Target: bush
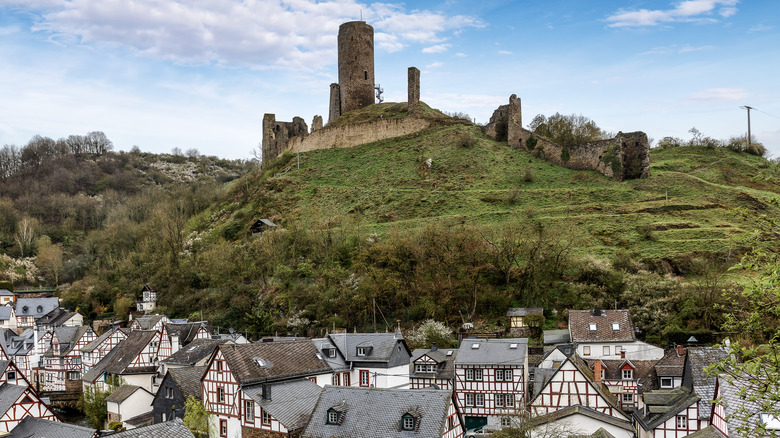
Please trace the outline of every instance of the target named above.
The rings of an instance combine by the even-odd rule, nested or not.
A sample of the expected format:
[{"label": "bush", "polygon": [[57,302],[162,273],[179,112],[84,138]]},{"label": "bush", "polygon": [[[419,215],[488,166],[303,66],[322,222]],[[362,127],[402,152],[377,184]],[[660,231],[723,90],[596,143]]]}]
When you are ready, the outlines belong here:
[{"label": "bush", "polygon": [[531,167],[527,167],[524,169],[523,180],[523,181],[528,182],[532,182],[534,181],[534,177],[533,172]]}]

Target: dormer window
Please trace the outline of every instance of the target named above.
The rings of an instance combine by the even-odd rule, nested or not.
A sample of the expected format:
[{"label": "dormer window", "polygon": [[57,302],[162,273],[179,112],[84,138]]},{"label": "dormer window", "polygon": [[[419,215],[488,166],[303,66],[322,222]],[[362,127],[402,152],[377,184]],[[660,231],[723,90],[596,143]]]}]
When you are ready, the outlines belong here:
[{"label": "dormer window", "polygon": [[330,358],[335,358],[336,356],[336,349],[330,348],[332,349],[327,349],[327,356]]},{"label": "dormer window", "polygon": [[366,356],[368,354],[369,348],[370,347],[357,347],[357,356],[362,357]]},{"label": "dormer window", "polygon": [[22,312],[24,313],[28,313],[29,309],[29,307],[27,306],[23,306],[22,308]]},{"label": "dormer window", "polygon": [[612,325],[612,330],[615,331],[619,331],[620,329],[620,324],[617,322],[613,322]]},{"label": "dormer window", "polygon": [[415,371],[418,373],[434,373],[435,371],[435,367],[437,367],[433,364],[415,364]]},{"label": "dormer window", "polygon": [[336,425],[341,423],[340,421],[342,413],[341,413],[336,410],[332,408],[327,411],[327,415],[326,422],[328,424]]},{"label": "dormer window", "polygon": [[262,358],[258,357],[254,357],[253,360],[255,364],[259,367],[264,368],[268,365],[267,364]]},{"label": "dormer window", "polygon": [[595,331],[597,330],[597,326],[596,323],[589,323],[589,330],[591,331]]},{"label": "dormer window", "polygon": [[416,419],[412,414],[408,413],[407,413],[402,416],[401,427],[402,425],[401,429],[405,431],[411,431],[415,430],[416,423]]},{"label": "dormer window", "polygon": [[622,372],[622,379],[625,380],[633,380],[633,370],[631,369],[623,369]]},{"label": "dormer window", "polygon": [[43,307],[40,305],[36,307],[38,308],[36,309],[38,313],[41,313],[43,311]]}]

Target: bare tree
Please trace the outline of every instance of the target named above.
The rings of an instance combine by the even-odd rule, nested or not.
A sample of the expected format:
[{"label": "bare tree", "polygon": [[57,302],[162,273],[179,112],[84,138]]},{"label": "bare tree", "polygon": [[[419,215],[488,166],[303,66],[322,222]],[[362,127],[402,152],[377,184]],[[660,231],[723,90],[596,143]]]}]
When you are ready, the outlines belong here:
[{"label": "bare tree", "polygon": [[33,243],[37,234],[38,222],[36,219],[24,216],[17,226],[17,229],[14,238],[19,248],[22,257],[31,255],[33,251]]}]

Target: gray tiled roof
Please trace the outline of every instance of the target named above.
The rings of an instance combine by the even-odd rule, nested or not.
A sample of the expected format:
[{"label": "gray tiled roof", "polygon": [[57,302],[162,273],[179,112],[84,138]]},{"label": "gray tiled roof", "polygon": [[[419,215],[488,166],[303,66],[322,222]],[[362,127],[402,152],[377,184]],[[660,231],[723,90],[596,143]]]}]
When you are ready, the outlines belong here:
[{"label": "gray tiled roof", "polygon": [[31,416],[26,416],[5,438],[92,438],[97,436],[97,432],[95,429],[59,422],[38,418]]},{"label": "gray tiled roof", "polygon": [[206,368],[205,366],[200,366],[196,367],[170,368],[169,367],[168,372],[173,381],[178,388],[183,398],[185,399],[191,395],[199,400],[202,400],[202,395],[201,378],[202,378]]},{"label": "gray tiled roof", "polygon": [[107,366],[112,362],[114,357],[119,349],[119,347],[123,341],[121,341],[119,345],[118,345],[107,353],[103,359],[102,359],[86,373],[82,376],[81,380],[87,382],[91,383],[95,382],[102,377],[105,371]]},{"label": "gray tiled roof", "polygon": [[169,336],[178,336],[180,345],[186,345],[193,341],[201,327],[205,327],[210,332],[207,322],[202,321],[198,322],[178,323],[164,323]]},{"label": "gray tiled roof", "polygon": [[[760,378],[753,382],[742,379],[733,379],[730,383],[725,377],[718,377],[719,393],[728,421],[729,438],[739,438],[747,436],[740,432],[740,428],[747,428],[754,431],[760,421],[760,413],[768,413],[776,417],[780,411],[780,401],[771,401],[770,397],[778,395],[777,384],[766,386],[766,378]],[[763,395],[757,393],[759,387],[763,387],[768,392]],[[755,401],[750,398],[757,398]]]},{"label": "gray tiled roof", "polygon": [[0,321],[5,321],[10,320],[11,317],[13,313],[13,308],[10,306],[0,306]]},{"label": "gray tiled roof", "polygon": [[160,362],[167,364],[192,366],[212,355],[218,346],[229,342],[224,339],[195,339],[187,345],[181,348],[175,353]]},{"label": "gray tiled roof", "polygon": [[[267,380],[275,380],[329,373],[333,371],[311,341],[312,340],[278,341],[238,345],[234,344],[224,345],[219,347],[228,364],[231,371],[241,385],[246,385]],[[261,359],[265,364],[261,367],[256,363],[256,358]]]},{"label": "gray tiled roof", "polygon": [[528,347],[528,338],[504,338],[502,339],[464,339],[461,344],[454,362],[456,366],[467,365],[494,365],[498,364],[520,366],[525,364]]},{"label": "gray tiled roof", "polygon": [[12,296],[17,295],[7,289],[0,289],[0,296]]},{"label": "gray tiled roof", "polygon": [[[312,415],[311,419],[302,436],[304,438],[328,438],[336,436],[343,438],[366,438],[419,437],[423,438],[441,437],[445,430],[447,413],[451,400],[451,391],[441,390],[432,390],[368,389],[356,387],[326,386],[322,392]],[[402,416],[409,413],[419,419],[418,428],[414,431],[401,431]],[[332,408],[337,408],[342,414],[340,424],[327,424],[327,411]]]},{"label": "gray tiled roof", "polygon": [[151,341],[157,333],[156,331],[136,330],[129,333],[128,337],[115,347],[116,354],[112,356],[112,359],[105,366],[105,371],[116,375],[128,373],[143,373],[156,372],[156,367],[152,365],[140,367],[128,367],[132,362]]},{"label": "gray tiled roof", "polygon": [[544,309],[542,308],[510,308],[507,312],[506,316],[511,317],[522,317],[531,314],[539,313],[543,313]]},{"label": "gray tiled roof", "polygon": [[719,432],[716,428],[710,425],[700,430],[690,434],[685,437],[687,438],[725,438],[725,436]]},{"label": "gray tiled roof", "polygon": [[[636,340],[633,324],[629,310],[600,310],[598,316],[595,316],[593,310],[569,310],[569,329],[572,342],[576,343],[599,342],[631,342]],[[590,323],[596,324],[596,330],[590,330]],[[613,330],[613,323],[619,324],[618,330]]]},{"label": "gray tiled roof", "polygon": [[8,383],[3,383],[0,387],[0,417],[2,417],[13,405],[25,391],[27,388],[23,386],[16,385]]},{"label": "gray tiled roof", "polygon": [[250,397],[273,417],[279,421],[289,430],[295,430],[306,426],[319,398],[322,388],[308,379],[269,384],[271,395],[271,401],[262,398],[263,385],[257,385],[243,389],[245,394]]},{"label": "gray tiled roof", "polygon": [[654,429],[690,406],[699,402],[701,398],[694,392],[682,386],[669,390],[658,390],[650,392],[645,392],[643,399],[646,406],[645,411],[636,411],[632,414],[636,420],[644,430],[649,431]]},{"label": "gray tiled roof", "polygon": [[[21,298],[17,299],[16,308],[16,312],[18,316],[31,316],[38,318],[48,313],[59,306],[59,298],[55,297],[49,298]],[[41,307],[41,312],[37,311],[39,306]]]},{"label": "gray tiled roof", "polygon": [[711,403],[714,398],[715,387],[717,381],[717,377],[709,374],[703,369],[709,366],[719,362],[727,357],[728,353],[724,349],[717,347],[688,347],[688,367],[691,373],[693,388],[702,398],[699,404],[699,413],[700,419],[705,420],[710,419],[711,407]]},{"label": "gray tiled roof", "polygon": [[[311,340],[315,347],[322,355],[324,359],[332,369],[336,372],[346,371],[350,368],[345,359],[330,338],[327,337],[323,338],[316,338]],[[329,357],[329,351],[325,350],[335,350],[335,357]]]},{"label": "gray tiled roof", "polygon": [[150,330],[161,320],[162,320],[165,315],[144,315],[146,316],[138,317],[136,320],[143,331],[144,330]]},{"label": "gray tiled roof", "polygon": [[571,342],[571,338],[568,329],[561,329],[559,330],[547,330],[543,331],[543,344],[556,344],[567,343]]},{"label": "gray tiled roof", "polygon": [[628,431],[634,431],[633,427],[629,421],[623,420],[596,410],[592,408],[581,405],[572,405],[548,414],[534,417],[530,420],[532,425],[537,426],[541,425],[574,415],[582,415],[597,421],[619,427]]},{"label": "gray tiled roof", "polygon": [[684,367],[686,359],[686,353],[679,354],[675,348],[666,351],[664,356],[659,360],[655,366],[655,371],[658,377],[682,377],[684,374]]},{"label": "gray tiled roof", "polygon": [[175,418],[174,420],[129,430],[110,435],[113,438],[157,438],[161,437],[170,438],[194,438],[194,436],[184,424],[180,418]]},{"label": "gray tiled roof", "polygon": [[106,398],[106,402],[122,403],[123,402],[134,393],[139,390],[147,392],[150,392],[140,386],[124,384],[115,390]]},{"label": "gray tiled roof", "polygon": [[[426,349],[418,349],[414,350],[410,363],[410,377],[414,377],[418,375],[414,362],[418,359],[425,355],[436,361],[438,365],[434,376],[439,379],[454,379],[455,371],[454,363],[457,356],[458,350],[454,349],[436,349],[436,350]],[[431,377],[430,374],[424,373],[419,373],[419,377]],[[451,354],[447,356],[447,352],[451,352]]]},{"label": "gray tiled roof", "polygon": [[[348,362],[389,362],[392,358],[394,350],[399,343],[405,348],[407,353],[411,356],[411,352],[399,332],[394,333],[351,333],[329,334],[328,336]],[[372,349],[366,356],[357,356],[357,346],[365,347],[368,346]],[[402,364],[389,364],[393,366]]]}]

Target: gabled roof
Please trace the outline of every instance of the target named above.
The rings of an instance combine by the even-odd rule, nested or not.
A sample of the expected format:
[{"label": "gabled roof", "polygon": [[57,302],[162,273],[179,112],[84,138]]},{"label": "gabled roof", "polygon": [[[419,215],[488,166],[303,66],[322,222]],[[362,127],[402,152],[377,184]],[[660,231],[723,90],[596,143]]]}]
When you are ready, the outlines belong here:
[{"label": "gabled roof", "polygon": [[257,385],[243,389],[246,395],[252,399],[289,430],[299,429],[307,425],[320,395],[322,388],[308,379],[268,384],[270,391],[270,400],[263,399],[263,385]]},{"label": "gabled roof", "polygon": [[506,316],[511,317],[523,317],[530,314],[543,313],[544,309],[542,308],[510,308],[507,312]]},{"label": "gabled roof", "polygon": [[[394,350],[400,344],[410,357],[411,353],[402,336],[398,331],[394,333],[351,333],[329,334],[328,336],[344,357],[347,362],[389,362],[392,358]],[[357,356],[357,346],[364,347],[371,347],[366,356]]]},{"label": "gabled roof", "polygon": [[[634,371],[634,380],[640,380],[653,373],[653,369],[657,361],[655,360],[638,360],[616,359],[614,360],[600,360],[604,367],[604,380],[622,380],[622,369],[624,364],[630,364]],[[584,359],[591,370],[593,370],[596,359]]]},{"label": "gabled roof", "polygon": [[716,428],[711,425],[690,434],[685,437],[687,438],[725,438],[725,436],[719,432]]},{"label": "gabled roof", "polygon": [[[719,376],[717,394],[720,398],[720,402],[723,406],[726,414],[729,437],[742,437],[747,435],[740,429],[746,428],[754,431],[761,422],[761,413],[768,413],[777,418],[780,411],[780,401],[770,399],[778,394],[778,384],[770,384],[771,380],[761,376],[752,381],[742,379]],[[761,390],[766,391],[763,395],[757,392]]]},{"label": "gabled roof", "polygon": [[655,366],[655,370],[658,377],[682,377],[684,374],[686,357],[686,353],[678,354],[677,349],[676,348],[672,348],[665,353],[663,358],[660,359]]},{"label": "gabled roof", "polygon": [[112,392],[105,400],[107,402],[121,403],[123,402],[137,391],[143,391],[151,395],[151,393],[147,390],[145,388],[134,385],[126,384],[121,386]]},{"label": "gabled roof", "polygon": [[728,353],[725,349],[718,347],[688,347],[688,364],[687,368],[691,374],[693,389],[703,398],[699,403],[699,413],[700,419],[706,420],[710,418],[711,410],[711,403],[714,398],[715,389],[717,378],[715,375],[709,375],[704,369],[709,366],[719,362],[727,357]]},{"label": "gabled roof", "polygon": [[0,417],[2,417],[16,402],[22,394],[26,391],[28,387],[7,383],[3,383],[0,387]]},{"label": "gabled roof", "polygon": [[120,343],[113,351],[117,352],[105,366],[104,371],[117,375],[121,374],[144,373],[156,372],[156,367],[152,363],[148,366],[138,367],[130,367],[130,365],[142,351],[152,340],[157,335],[156,331],[137,330],[130,332],[127,338]]},{"label": "gabled roof", "polygon": [[[241,385],[246,385],[263,381],[269,381],[329,373],[333,371],[310,340],[295,340],[293,341],[279,341],[237,345],[235,344],[223,345],[219,347],[228,364],[230,370]],[[263,366],[258,365],[257,359],[262,360]]]},{"label": "gabled roof", "polygon": [[632,414],[636,420],[644,430],[649,431],[654,429],[695,403],[698,403],[701,398],[694,392],[682,386],[669,390],[658,390],[649,392],[645,392],[643,399],[645,404],[644,410],[636,411]]},{"label": "gabled roof", "polygon": [[16,312],[17,316],[33,316],[34,318],[38,318],[50,312],[59,306],[59,298],[55,297],[48,298],[18,298],[16,304]]},{"label": "gabled roof", "polygon": [[198,366],[196,367],[168,368],[168,372],[169,376],[172,380],[185,400],[190,396],[192,396],[199,400],[202,400],[202,392],[201,379],[205,372],[206,366]]},{"label": "gabled roof", "polygon": [[[441,437],[445,431],[447,414],[451,401],[451,391],[423,389],[419,390],[384,389],[368,389],[356,387],[326,386],[322,391],[309,423],[302,435],[303,438],[328,438],[336,436],[353,438],[432,437]],[[411,414],[419,421],[415,432],[401,430],[401,419],[406,414]],[[340,424],[327,424],[327,413],[330,408],[337,408],[341,415]]]},{"label": "gabled roof", "polygon": [[[335,345],[330,338],[326,337],[324,338],[315,338],[311,340],[317,350],[321,352],[323,358],[333,370],[335,372],[348,371],[350,368],[342,354]],[[335,357],[330,357],[330,351],[334,351]]]},{"label": "gabled roof", "polygon": [[49,312],[38,319],[38,324],[53,327],[61,326],[74,317],[78,315],[76,312],[70,312],[58,307],[53,309]]},{"label": "gabled roof", "polygon": [[569,329],[572,342],[577,343],[602,342],[632,342],[637,340],[634,331],[635,328],[628,310],[569,310]]},{"label": "gabled roof", "polygon": [[4,305],[5,306],[0,306],[0,321],[7,321],[14,317],[14,310],[12,306]]},{"label": "gabled roof", "polygon": [[97,348],[110,337],[116,333],[117,331],[121,331],[126,334],[128,333],[128,330],[119,328],[112,328],[101,335],[80,349],[83,352],[92,352]]},{"label": "gabled roof", "polygon": [[[418,349],[414,350],[410,363],[410,377],[418,376],[414,362],[424,356],[428,356],[439,364],[436,368],[435,376],[439,379],[453,379],[455,374],[455,359],[457,358],[458,350],[456,349],[437,349],[436,350],[428,349]],[[419,376],[429,376],[429,374],[420,373]]]},{"label": "gabled roof", "polygon": [[105,357],[98,362],[94,367],[90,368],[90,370],[82,376],[81,380],[89,383],[93,383],[102,377],[105,371],[107,366],[113,362],[114,357],[117,353],[121,345],[122,340],[120,344],[108,352],[106,353]]},{"label": "gabled roof", "polygon": [[7,289],[0,289],[0,296],[15,296],[16,294]]},{"label": "gabled roof", "polygon": [[[634,431],[632,424],[628,420],[623,420],[596,410],[592,408],[581,405],[572,405],[548,414],[532,417],[529,422],[534,427],[552,422],[557,420],[575,415],[583,415],[597,421],[619,427],[628,431]],[[595,434],[593,436],[600,436]]]},{"label": "gabled roof", "polygon": [[61,422],[57,422],[45,419],[38,418],[31,416],[26,416],[5,438],[93,438],[98,436],[98,432],[94,429]]},{"label": "gabled roof", "polygon": [[504,338],[502,339],[464,339],[461,344],[454,362],[455,366],[472,365],[492,365],[496,364],[520,366],[525,364],[528,347],[528,338]]},{"label": "gabled roof", "polygon": [[198,332],[201,328],[205,328],[210,334],[210,330],[208,327],[208,323],[204,321],[199,322],[177,323],[164,323],[168,332],[169,337],[178,336],[180,345],[185,345],[194,340]]},{"label": "gabled roof", "polygon": [[84,335],[86,333],[92,329],[88,326],[70,327],[63,326],[54,328],[58,341],[60,344],[60,356],[64,356],[70,353],[77,343]]},{"label": "gabled roof", "polygon": [[161,437],[170,438],[194,438],[194,436],[184,424],[180,418],[175,418],[173,420],[148,426],[141,427],[109,435],[113,438],[157,438]]},{"label": "gabled roof", "polygon": [[151,330],[159,321],[166,317],[164,315],[147,315],[139,317],[135,320],[141,328],[143,330]]},{"label": "gabled roof", "polygon": [[230,341],[223,339],[196,339],[180,349],[175,353],[160,362],[170,365],[181,365],[192,366],[213,354],[216,349],[219,345],[224,345]]}]

